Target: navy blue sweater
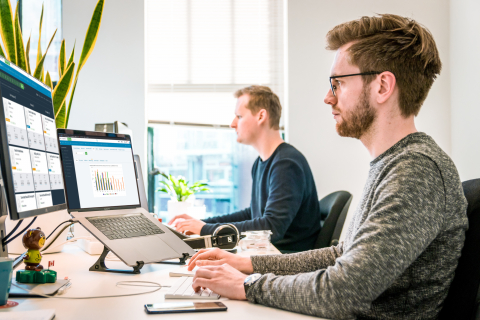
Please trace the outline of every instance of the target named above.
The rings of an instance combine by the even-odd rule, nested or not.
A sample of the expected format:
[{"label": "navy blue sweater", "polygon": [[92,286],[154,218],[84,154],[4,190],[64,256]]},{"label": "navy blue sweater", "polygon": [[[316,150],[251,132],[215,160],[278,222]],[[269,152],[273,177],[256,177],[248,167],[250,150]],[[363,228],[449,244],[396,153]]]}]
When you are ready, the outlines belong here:
[{"label": "navy blue sweater", "polygon": [[211,234],[220,225],[226,223],[233,223],[240,232],[251,230],[272,230],[272,243],[280,250],[291,250],[300,251],[312,249],[320,230],[320,217],[318,197],[312,173],[304,156],[292,146],[286,143],[281,143],[268,160],[262,161],[259,156],[252,168],[252,175],[253,183],[251,204],[249,208],[227,215],[202,220],[207,223],[201,230],[201,235]]}]

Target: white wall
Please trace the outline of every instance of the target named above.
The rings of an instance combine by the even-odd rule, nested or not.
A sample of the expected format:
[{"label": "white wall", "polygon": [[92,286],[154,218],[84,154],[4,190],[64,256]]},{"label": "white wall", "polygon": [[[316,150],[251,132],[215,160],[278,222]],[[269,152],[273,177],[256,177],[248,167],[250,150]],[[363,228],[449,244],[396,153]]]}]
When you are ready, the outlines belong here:
[{"label": "white wall", "polygon": [[452,157],[457,166],[462,180],[480,178],[480,51],[479,33],[480,29],[480,2],[476,0],[452,0],[450,4],[451,20],[450,28],[451,34],[450,50],[451,54],[451,87]]},{"label": "white wall", "polygon": [[[357,140],[338,137],[330,109],[322,101],[329,87],[328,78],[334,53],[324,49],[326,33],[337,24],[367,15],[378,13],[393,13],[414,18],[432,32],[440,52],[443,64],[442,73],[435,83],[417,119],[417,128],[431,135],[456,163],[462,180],[480,178],[480,109],[478,105],[480,100],[480,42],[476,40],[480,29],[480,3],[476,0],[387,0],[341,0],[337,1],[303,0],[289,0],[288,5],[288,102],[286,123],[290,142],[306,156],[312,168],[320,198],[335,190],[348,190],[354,194],[350,217],[361,194],[368,173],[370,157],[361,143]],[[127,0],[106,1],[102,24],[96,47],[80,75],[73,106],[69,128],[93,130],[95,123],[119,120],[127,123],[134,132],[134,149],[146,161],[146,138],[144,64],[144,10],[143,1]],[[68,55],[76,38],[77,42],[76,60],[77,62],[91,15],[97,0],[85,0],[79,1],[65,0],[63,4],[63,29]]]},{"label": "white wall", "polygon": [[359,140],[339,137],[335,130],[335,126],[330,107],[324,104],[323,99],[329,88],[328,78],[334,53],[325,49],[325,34],[337,24],[359,18],[364,15],[372,16],[377,13],[392,13],[413,18],[428,28],[435,38],[443,64],[441,76],[436,80],[424,105],[416,121],[418,129],[432,136],[447,153],[451,155],[451,150],[449,46],[449,0],[405,0],[401,1],[371,0],[349,0],[329,1],[307,0],[289,0],[288,5],[288,63],[289,67],[288,86],[289,94],[287,114],[288,118],[289,142],[301,151],[306,157],[313,171],[320,198],[335,190],[346,190],[352,193],[354,197],[349,213],[350,218],[357,204],[368,174],[370,157]]},{"label": "white wall", "polygon": [[[129,128],[133,130],[133,142],[134,152],[141,156],[143,170],[145,175],[146,151],[145,83],[144,76],[144,8],[143,1],[133,0],[115,0],[105,2],[100,30],[94,50],[80,73],[71,111],[68,128],[94,131],[94,123],[111,123],[116,120],[127,123]],[[68,57],[76,39],[75,61],[78,62],[88,26],[94,10],[97,0],[84,0],[80,1],[66,0],[63,4],[63,33],[66,40],[66,50]]]}]

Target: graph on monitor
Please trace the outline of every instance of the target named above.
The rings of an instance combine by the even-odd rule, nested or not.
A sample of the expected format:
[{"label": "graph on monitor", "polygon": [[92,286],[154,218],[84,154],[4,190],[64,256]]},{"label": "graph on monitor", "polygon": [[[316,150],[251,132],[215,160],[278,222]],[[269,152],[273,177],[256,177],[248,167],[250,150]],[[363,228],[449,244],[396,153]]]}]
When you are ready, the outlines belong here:
[{"label": "graph on monitor", "polygon": [[90,165],[90,170],[92,186],[94,197],[103,197],[122,196],[126,196],[125,184],[124,181],[122,165],[120,164],[104,164],[106,165],[98,164]]}]

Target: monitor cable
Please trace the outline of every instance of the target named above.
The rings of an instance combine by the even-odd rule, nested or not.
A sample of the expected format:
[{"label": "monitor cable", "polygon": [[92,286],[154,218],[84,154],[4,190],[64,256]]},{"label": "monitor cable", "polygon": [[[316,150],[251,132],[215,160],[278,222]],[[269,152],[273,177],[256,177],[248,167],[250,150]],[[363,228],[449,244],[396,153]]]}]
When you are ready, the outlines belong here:
[{"label": "monitor cable", "polygon": [[6,245],[11,242],[19,236],[23,234],[32,224],[36,221],[37,217],[34,217],[32,220],[24,229],[17,233],[17,234],[7,241],[4,242],[4,245]]},{"label": "monitor cable", "polygon": [[5,244],[5,243],[8,239],[18,228],[22,223],[23,222],[23,218],[22,220],[18,221],[14,228],[2,239],[3,244]]}]

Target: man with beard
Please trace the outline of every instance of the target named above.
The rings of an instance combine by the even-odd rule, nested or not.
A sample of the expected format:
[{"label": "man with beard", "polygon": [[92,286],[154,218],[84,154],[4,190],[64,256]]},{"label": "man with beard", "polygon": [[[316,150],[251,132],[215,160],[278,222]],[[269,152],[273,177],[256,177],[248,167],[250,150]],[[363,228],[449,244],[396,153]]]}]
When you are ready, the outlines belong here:
[{"label": "man with beard", "polygon": [[386,319],[436,319],[449,289],[463,244],[468,221],[466,215],[466,203],[458,173],[452,161],[426,133],[417,132],[414,121],[436,77],[440,73],[441,63],[436,45],[430,32],[413,20],[389,14],[372,17],[365,17],[336,26],[327,35],[328,48],[336,51],[330,77],[331,87],[324,100],[332,109],[337,131],[341,136],[358,138],[364,145],[372,157],[368,179],[344,241],[333,247],[289,255],[240,257],[217,250],[201,251],[189,261],[189,268],[199,266],[192,286],[197,290],[204,286],[227,298],[245,300],[291,311],[329,318]]}]

